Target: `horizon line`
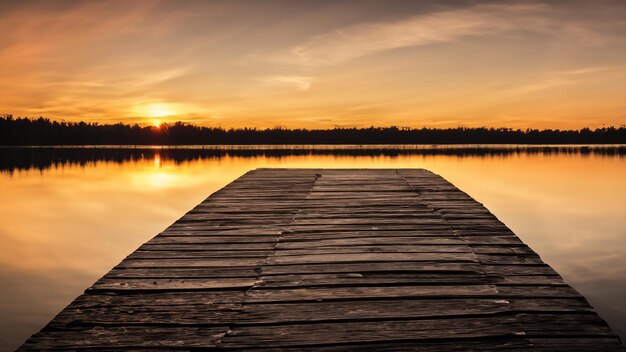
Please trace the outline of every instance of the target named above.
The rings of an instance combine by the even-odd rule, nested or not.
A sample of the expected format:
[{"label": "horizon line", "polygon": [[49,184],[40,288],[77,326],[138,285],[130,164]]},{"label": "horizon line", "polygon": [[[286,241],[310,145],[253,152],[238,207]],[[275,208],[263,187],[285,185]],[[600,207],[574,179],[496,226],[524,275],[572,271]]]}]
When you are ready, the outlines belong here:
[{"label": "horizon line", "polygon": [[310,131],[354,130],[381,129],[416,130],[456,130],[460,129],[475,130],[479,130],[483,129],[492,130],[523,131],[546,131],[579,132],[585,130],[595,131],[605,129],[621,129],[626,128],[626,124],[616,125],[604,125],[601,127],[592,127],[586,126],[578,129],[566,128],[564,129],[556,128],[521,127],[491,126],[483,125],[474,127],[459,125],[453,127],[415,126],[403,126],[394,124],[388,125],[368,125],[358,126],[354,125],[346,126],[336,125],[332,127],[323,128],[289,127],[278,125],[270,127],[233,127],[235,126],[225,127],[220,125],[216,126],[198,124],[179,120],[173,121],[162,121],[157,125],[149,123],[142,124],[137,122],[132,123],[122,122],[106,122],[82,120],[76,121],[70,121],[63,119],[58,119],[41,116],[37,117],[21,116],[15,116],[11,114],[0,114],[0,119],[28,120],[33,121],[41,119],[52,122],[63,123],[69,125],[78,125],[82,123],[89,125],[102,127],[120,125],[133,127],[137,126],[141,128],[150,128],[159,130],[178,125],[189,126],[191,127],[224,130],[248,130],[265,131],[272,130],[295,131],[299,130]]}]

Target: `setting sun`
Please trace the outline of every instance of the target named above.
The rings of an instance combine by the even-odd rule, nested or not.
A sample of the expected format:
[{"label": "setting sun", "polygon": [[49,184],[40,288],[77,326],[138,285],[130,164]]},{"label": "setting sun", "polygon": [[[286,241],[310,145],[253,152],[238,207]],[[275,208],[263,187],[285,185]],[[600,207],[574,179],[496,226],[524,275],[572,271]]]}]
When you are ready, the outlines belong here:
[{"label": "setting sun", "polygon": [[165,122],[164,118],[175,115],[179,112],[177,110],[174,106],[174,104],[166,103],[152,103],[148,104],[138,105],[133,109],[135,111],[135,115],[141,118],[149,119],[149,123],[153,126],[159,128]]}]

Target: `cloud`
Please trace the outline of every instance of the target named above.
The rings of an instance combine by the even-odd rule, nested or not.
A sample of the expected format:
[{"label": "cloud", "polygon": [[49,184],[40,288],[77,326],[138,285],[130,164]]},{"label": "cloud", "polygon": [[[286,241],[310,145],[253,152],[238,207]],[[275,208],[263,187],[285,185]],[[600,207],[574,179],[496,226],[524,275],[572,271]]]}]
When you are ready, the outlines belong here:
[{"label": "cloud", "polygon": [[450,42],[466,36],[487,34],[504,30],[510,28],[509,20],[512,14],[517,16],[530,14],[545,6],[533,4],[529,5],[501,6],[497,5],[481,5],[466,9],[447,10],[430,14],[414,16],[406,19],[380,23],[366,23],[354,25],[316,36],[302,44],[291,48],[289,52],[271,56],[270,61],[316,66],[331,65],[340,63],[363,56],[398,48],[426,45],[439,42]]},{"label": "cloud", "polygon": [[593,66],[595,67],[586,67],[563,71],[556,72],[557,75],[564,76],[575,76],[595,73],[607,71],[616,69],[618,67],[597,66]]},{"label": "cloud", "polygon": [[617,69],[617,67],[595,66],[593,67],[583,67],[569,70],[548,72],[542,75],[542,77],[526,84],[516,86],[509,89],[505,90],[505,94],[521,94],[532,93],[578,83],[581,81],[585,82],[588,80],[588,76],[599,73]]},{"label": "cloud", "polygon": [[304,76],[272,76],[270,77],[266,77],[262,79],[263,84],[268,86],[285,87],[290,87],[305,91],[310,89],[314,77]]},{"label": "cloud", "polygon": [[457,41],[473,36],[484,36],[505,35],[511,37],[524,37],[532,33],[541,34],[543,38],[551,38],[564,42],[574,42],[587,46],[599,46],[606,45],[615,38],[614,32],[620,33],[626,25],[626,21],[608,21],[612,24],[603,25],[598,21],[571,16],[555,4],[536,2],[513,4],[481,4],[466,8],[450,8],[435,12],[386,21],[359,23],[314,36],[298,45],[293,46],[284,51],[265,55],[257,55],[256,58],[275,63],[309,66],[325,66],[339,64],[353,59],[394,49]]}]

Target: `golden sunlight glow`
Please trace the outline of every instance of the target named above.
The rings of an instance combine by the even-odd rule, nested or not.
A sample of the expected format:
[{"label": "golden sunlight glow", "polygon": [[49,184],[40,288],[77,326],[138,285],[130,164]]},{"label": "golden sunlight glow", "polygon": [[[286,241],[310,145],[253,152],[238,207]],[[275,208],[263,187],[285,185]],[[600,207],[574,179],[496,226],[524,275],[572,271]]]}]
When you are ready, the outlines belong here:
[{"label": "golden sunlight glow", "polygon": [[162,188],[175,187],[180,181],[180,177],[173,173],[165,172],[154,172],[147,175],[145,180],[147,185],[153,188]]},{"label": "golden sunlight glow", "polygon": [[175,115],[179,113],[180,109],[176,104],[170,103],[151,103],[147,104],[136,105],[133,109],[134,115],[141,118],[149,119],[149,124],[155,127],[159,128],[167,119],[165,118]]},{"label": "golden sunlight glow", "polygon": [[159,118],[164,117],[175,114],[173,110],[170,105],[164,104],[159,104],[161,103],[157,104],[150,104],[146,106],[145,115],[150,116],[148,117]]}]

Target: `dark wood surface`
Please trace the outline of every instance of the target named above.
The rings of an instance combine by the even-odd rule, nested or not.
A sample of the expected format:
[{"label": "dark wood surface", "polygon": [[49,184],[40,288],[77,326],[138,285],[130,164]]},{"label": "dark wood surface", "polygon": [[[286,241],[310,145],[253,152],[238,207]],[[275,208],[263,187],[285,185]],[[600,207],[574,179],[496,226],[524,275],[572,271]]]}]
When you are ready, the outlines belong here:
[{"label": "dark wood surface", "polygon": [[145,350],[389,351],[623,351],[620,341],[581,295],[568,285],[508,228],[479,203],[436,174],[419,169],[345,169],[260,169],[251,171],[215,193],[160,234],[148,241],[93,285],[22,346],[22,350],[58,349]]}]

